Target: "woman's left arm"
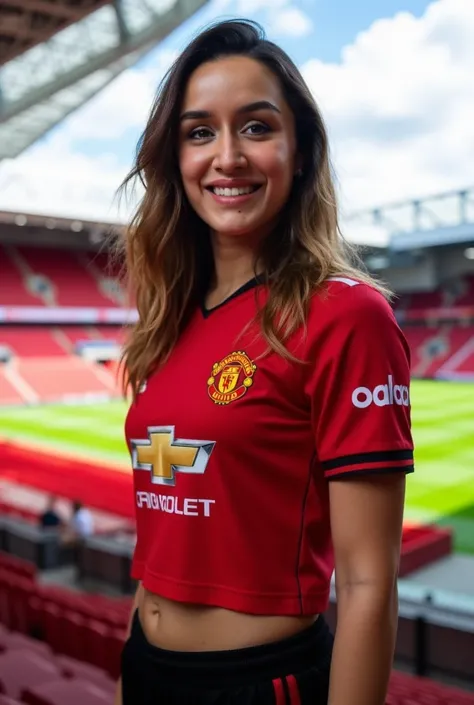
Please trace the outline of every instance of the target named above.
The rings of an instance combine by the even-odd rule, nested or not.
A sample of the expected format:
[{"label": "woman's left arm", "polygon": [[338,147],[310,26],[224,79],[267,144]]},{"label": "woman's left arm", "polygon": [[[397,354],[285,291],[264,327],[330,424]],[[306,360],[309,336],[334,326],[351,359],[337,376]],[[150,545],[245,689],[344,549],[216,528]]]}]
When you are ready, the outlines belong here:
[{"label": "woman's left arm", "polygon": [[384,705],[393,659],[397,627],[398,611],[397,580],[400,553],[405,487],[405,473],[394,472],[380,475],[365,475],[331,480],[329,486],[331,523],[335,558],[337,605],[337,624],[331,670],[329,705]]}]

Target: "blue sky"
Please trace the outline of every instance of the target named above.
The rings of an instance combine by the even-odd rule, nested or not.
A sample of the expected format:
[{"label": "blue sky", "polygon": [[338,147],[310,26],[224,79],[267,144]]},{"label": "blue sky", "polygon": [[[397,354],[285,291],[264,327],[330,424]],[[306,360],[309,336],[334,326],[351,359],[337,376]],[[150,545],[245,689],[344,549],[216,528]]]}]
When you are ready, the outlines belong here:
[{"label": "blue sky", "polygon": [[[298,9],[310,19],[313,26],[312,32],[306,36],[291,37],[274,34],[271,38],[280,43],[298,64],[315,57],[328,62],[339,62],[341,50],[345,45],[350,44],[358,33],[366,29],[375,21],[381,18],[389,18],[399,12],[407,11],[417,17],[421,16],[429,4],[429,0],[296,0],[290,4]],[[181,48],[194,31],[215,18],[214,5],[210,3],[177,30],[162,43],[163,47]],[[251,14],[251,18],[267,27],[269,14],[274,10],[262,9]],[[223,15],[231,17],[239,16],[239,3],[234,0]],[[154,51],[143,63],[153,60]]]},{"label": "blue sky", "polygon": [[[429,4],[429,0],[295,0],[290,3],[282,2],[282,10],[290,7],[300,13],[300,18],[305,18],[307,25],[306,31],[294,30],[294,34],[273,30],[271,16],[276,12],[271,2],[256,12],[250,12],[253,3],[244,1],[239,7],[239,0],[227,0],[227,6],[221,17],[248,17],[262,24],[271,39],[279,43],[299,66],[314,58],[329,63],[340,63],[342,49],[353,42],[357,35],[382,18],[389,18],[403,11],[409,12],[416,17],[420,17]],[[137,64],[137,68],[145,69],[156,66],[164,52],[181,50],[196,31],[216,19],[215,3],[210,2],[176,30]],[[132,159],[135,147],[140,131],[135,128],[131,128],[123,134],[119,143],[101,138],[101,148],[105,150],[113,147],[114,153],[121,163],[129,164]],[[83,154],[94,154],[98,148],[97,140],[78,140],[75,145]],[[239,12],[242,8],[247,13],[243,15]]]},{"label": "blue sky", "polygon": [[[248,17],[262,23],[269,37],[283,47],[297,63],[324,116],[328,130],[342,214],[473,185],[471,155],[474,151],[474,91],[472,77],[474,73],[474,0],[211,0],[204,8],[147,55],[139,64],[120,75],[113,83],[17,159],[0,163],[0,208],[104,220],[128,219],[130,210],[118,211],[114,199],[116,190],[131,165],[138,137],[143,130],[157,85],[170,62],[198,30],[218,17]],[[348,238],[369,240],[368,229],[364,226],[359,239],[351,228]]]}]

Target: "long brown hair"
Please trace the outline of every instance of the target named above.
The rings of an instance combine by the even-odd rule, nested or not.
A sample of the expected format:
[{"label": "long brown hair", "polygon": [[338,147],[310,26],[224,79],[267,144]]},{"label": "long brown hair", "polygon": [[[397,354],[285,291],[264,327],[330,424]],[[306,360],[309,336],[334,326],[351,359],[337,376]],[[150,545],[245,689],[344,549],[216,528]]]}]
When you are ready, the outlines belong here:
[{"label": "long brown hair", "polygon": [[268,300],[257,316],[268,346],[283,356],[291,357],[284,343],[306,320],[307,307],[312,294],[327,277],[337,275],[351,276],[368,282],[386,293],[356,262],[355,251],[344,242],[339,232],[336,200],[329,157],[328,138],[322,117],[309,90],[296,66],[282,49],[266,39],[261,26],[246,20],[219,22],[199,34],[178,57],[161,83],[137,151],[135,164],[122,185],[124,189],[138,178],[144,186],[144,194],[122,242],[127,275],[138,311],[138,321],[130,333],[122,357],[125,384],[130,386],[134,395],[153,367],[162,365],[170,355],[197,302],[205,293],[213,275],[213,261],[208,228],[190,207],[182,186],[177,153],[179,114],[186,83],[195,69],[203,63],[231,55],[241,55],[255,59],[270,69],[280,82],[287,102],[294,115],[298,153],[302,159],[301,175],[297,177],[277,229],[267,238],[257,256],[269,288]]}]

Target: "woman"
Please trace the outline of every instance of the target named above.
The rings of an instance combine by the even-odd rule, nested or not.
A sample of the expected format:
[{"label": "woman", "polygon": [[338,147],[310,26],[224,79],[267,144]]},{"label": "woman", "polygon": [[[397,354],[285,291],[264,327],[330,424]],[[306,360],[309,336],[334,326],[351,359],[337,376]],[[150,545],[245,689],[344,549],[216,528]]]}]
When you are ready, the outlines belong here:
[{"label": "woman", "polygon": [[[264,705],[290,703],[305,705],[383,705],[393,654],[397,615],[397,577],[406,473],[414,469],[410,426],[408,349],[381,288],[350,264],[338,234],[336,207],[323,120],[298,70],[282,50],[264,39],[258,26],[246,21],[218,23],[197,37],[179,57],[164,80],[144,133],[131,178],[141,177],[146,191],[126,239],[127,266],[140,317],[124,351],[126,374],[134,395],[125,426],[133,464],[137,515],[137,540],[132,573],[139,582],[117,700],[125,705]],[[334,548],[339,621],[334,642],[321,614],[327,609]]]}]

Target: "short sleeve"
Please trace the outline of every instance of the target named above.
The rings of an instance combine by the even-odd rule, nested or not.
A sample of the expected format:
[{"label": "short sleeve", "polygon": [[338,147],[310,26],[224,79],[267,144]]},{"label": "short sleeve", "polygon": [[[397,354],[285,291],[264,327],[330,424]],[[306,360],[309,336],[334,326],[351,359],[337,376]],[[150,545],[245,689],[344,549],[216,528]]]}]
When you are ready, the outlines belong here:
[{"label": "short sleeve", "polygon": [[359,283],[328,295],[324,305],[321,327],[311,346],[306,389],[310,402],[317,454],[325,477],[329,479],[347,475],[394,472],[399,471],[408,473],[413,471],[413,443],[411,430],[410,381],[410,354],[408,345],[389,304],[379,292],[365,284]]}]

